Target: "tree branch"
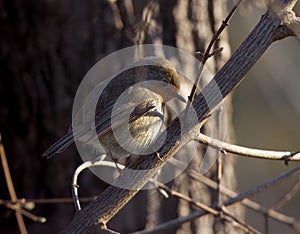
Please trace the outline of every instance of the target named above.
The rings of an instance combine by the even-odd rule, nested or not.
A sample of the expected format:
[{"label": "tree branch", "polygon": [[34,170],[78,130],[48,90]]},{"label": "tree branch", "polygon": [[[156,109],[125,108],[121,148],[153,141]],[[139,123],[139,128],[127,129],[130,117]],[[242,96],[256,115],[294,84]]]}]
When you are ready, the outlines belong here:
[{"label": "tree branch", "polygon": [[280,151],[263,150],[250,148],[231,144],[215,139],[209,137],[205,135],[200,133],[195,138],[195,140],[199,142],[208,146],[216,148],[222,151],[228,152],[241,155],[243,156],[259,158],[264,159],[280,160],[289,161],[300,161],[300,152]]},{"label": "tree branch", "polygon": [[[298,220],[293,217],[288,216],[278,212],[271,208],[267,208],[254,201],[247,198],[246,198],[241,201],[241,203],[251,209],[277,221],[281,222],[288,225],[292,227],[295,231],[300,232],[300,224]],[[213,189],[217,189],[217,185],[218,186],[216,182],[202,175],[198,172],[192,169],[193,170],[189,170],[189,176],[208,186]],[[225,195],[231,198],[235,197],[239,194],[235,192],[234,192],[227,188],[221,185],[220,187],[220,191]]]},{"label": "tree branch", "polygon": [[[272,186],[280,182],[282,182],[292,176],[300,173],[300,166],[298,166],[285,173],[284,173],[273,179],[252,189],[251,189],[232,198],[230,198],[223,202],[222,206],[229,206],[241,201],[262,191],[267,189]],[[184,223],[187,222],[194,220],[204,215],[208,214],[208,212],[204,210],[198,210],[186,216],[177,218],[173,220],[168,221],[162,224],[158,225],[154,228],[149,230],[146,230],[135,232],[135,234],[147,234],[156,233],[160,232],[165,231],[171,228],[178,227]],[[210,207],[217,210],[221,208],[216,204],[215,204],[211,206]]]},{"label": "tree branch", "polygon": [[159,189],[163,189],[166,193],[188,202],[201,209],[202,209],[215,216],[219,216],[226,221],[230,223],[236,222],[235,223],[235,225],[239,226],[240,228],[249,233],[253,232],[254,233],[259,233],[258,231],[249,225],[246,224],[236,218],[232,215],[223,207],[221,207],[221,202],[219,207],[222,209],[217,210],[212,208],[201,202],[193,200],[192,198],[173,189],[172,189],[165,185],[156,181],[154,183],[156,184]]},{"label": "tree branch", "polygon": [[[169,159],[173,157],[185,144],[191,141],[202,125],[204,121],[230,92],[242,81],[244,76],[266,50],[274,40],[278,27],[285,21],[285,17],[281,17],[286,11],[290,11],[296,2],[295,0],[276,0],[274,6],[276,7],[269,9],[247,38],[209,84],[203,90],[200,94],[196,96],[194,101],[193,106],[198,118],[196,126],[186,126],[183,129],[180,125],[179,118],[175,119],[166,130],[167,134],[165,144],[158,152],[163,161],[153,154],[148,156],[140,157],[138,161],[130,165],[130,168],[138,170],[136,174],[129,170],[122,170],[122,175],[117,178],[113,186],[108,187],[96,200],[92,202],[85,208],[77,213],[71,223],[65,228],[63,232],[74,233],[93,231],[100,227],[105,228],[107,223],[122,207],[126,205],[133,196],[158,172],[159,168],[166,164]],[[122,189],[123,184],[127,184],[131,188],[130,190]],[[216,88],[221,92],[222,96],[216,95]],[[277,8],[280,2],[281,8]]]}]

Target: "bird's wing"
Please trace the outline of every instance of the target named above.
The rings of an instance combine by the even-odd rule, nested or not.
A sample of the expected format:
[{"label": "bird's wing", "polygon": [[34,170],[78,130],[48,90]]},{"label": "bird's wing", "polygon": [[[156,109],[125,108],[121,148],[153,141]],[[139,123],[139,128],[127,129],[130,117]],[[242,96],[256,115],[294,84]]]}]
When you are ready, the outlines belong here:
[{"label": "bird's wing", "polygon": [[96,115],[95,119],[97,136],[98,135],[100,137],[113,129],[132,122],[141,117],[146,115],[150,112],[156,107],[156,102],[152,99],[148,99],[137,105],[136,103],[126,103],[128,104],[123,106],[120,108],[114,110],[116,111],[111,112],[111,108],[105,109],[107,110],[102,110],[100,115]]},{"label": "bird's wing", "polygon": [[98,104],[97,110],[95,118],[95,126],[97,134],[101,136],[109,131],[113,128],[116,128],[122,125],[127,124],[137,119],[142,116],[146,115],[150,112],[153,112],[153,109],[159,107],[159,111],[161,106],[161,101],[159,95],[143,87],[135,86],[129,88],[121,94],[115,99],[102,101],[104,100],[102,98]]},{"label": "bird's wing", "polygon": [[63,152],[68,146],[74,142],[74,140],[72,132],[70,133],[68,133],[61,138],[52,145],[44,152],[42,156],[48,158],[50,158],[56,154]]}]

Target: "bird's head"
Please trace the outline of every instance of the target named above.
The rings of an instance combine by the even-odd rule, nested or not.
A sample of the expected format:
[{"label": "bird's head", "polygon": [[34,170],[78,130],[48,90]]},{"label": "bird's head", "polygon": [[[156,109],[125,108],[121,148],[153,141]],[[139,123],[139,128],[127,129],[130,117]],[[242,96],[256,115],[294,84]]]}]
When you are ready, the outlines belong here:
[{"label": "bird's head", "polygon": [[143,78],[140,79],[143,80],[146,76],[147,84],[147,88],[158,94],[162,97],[164,103],[174,98],[176,98],[182,102],[186,102],[185,98],[180,94],[180,76],[174,67],[171,62],[164,58],[151,56],[152,57],[146,57],[138,61],[134,64]]}]

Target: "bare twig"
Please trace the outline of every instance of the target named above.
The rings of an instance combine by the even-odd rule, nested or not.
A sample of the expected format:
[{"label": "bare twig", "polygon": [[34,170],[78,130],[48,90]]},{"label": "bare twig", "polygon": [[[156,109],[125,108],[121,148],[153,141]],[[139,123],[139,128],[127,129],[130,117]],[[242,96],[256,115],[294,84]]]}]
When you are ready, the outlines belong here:
[{"label": "bare twig", "polygon": [[265,234],[269,234],[269,220],[268,215],[265,214],[264,217],[264,232]]},{"label": "bare twig", "polygon": [[[43,204],[53,204],[58,203],[56,204],[63,203],[70,203],[74,202],[73,198],[69,197],[64,197],[66,198],[32,198],[28,199],[22,198],[23,199],[19,199],[14,203],[19,203],[22,207],[25,206],[26,206],[26,203]],[[79,199],[81,203],[82,202],[89,202],[95,200],[97,196],[92,196],[88,197],[83,197]],[[4,200],[0,199],[0,205],[5,205],[12,202],[10,201],[12,200]],[[25,202],[25,205],[24,204]]]},{"label": "bare twig", "polygon": [[44,217],[42,217],[34,215],[31,213],[21,208],[20,207],[18,203],[13,204],[10,202],[11,203],[7,203],[6,206],[7,207],[13,210],[21,215],[23,215],[32,220],[36,222],[44,223],[46,222],[46,218]]},{"label": "bare twig", "polygon": [[293,198],[296,193],[300,190],[300,178],[299,176],[297,181],[294,185],[290,190],[290,191],[280,198],[276,203],[271,206],[270,205],[270,209],[277,210],[278,210],[287,202]]},{"label": "bare twig", "polygon": [[[229,213],[226,209],[222,207],[222,211],[223,213],[226,217],[231,219],[231,222],[234,221],[236,225],[237,225],[247,233],[249,233],[260,234],[261,232],[249,225],[240,220],[236,217]],[[227,221],[230,222],[230,220]]]},{"label": "bare twig", "polygon": [[[288,216],[278,212],[273,209],[269,209],[265,207],[264,207],[258,203],[247,198],[242,200],[242,204],[243,204],[251,209],[269,217],[273,219],[288,225],[298,232],[300,232],[300,222],[298,221],[293,217]],[[188,175],[195,179],[214,189],[217,189],[217,183],[214,181],[202,175],[198,172],[194,170],[190,170]],[[221,185],[220,188],[221,193],[222,193],[227,196],[232,198],[238,195],[236,192],[234,192],[227,188]]]},{"label": "bare twig", "polygon": [[[268,208],[264,207],[258,203],[246,198],[242,200],[242,204],[243,204],[251,209],[260,213],[266,216],[283,223],[293,228],[295,231],[300,232],[300,221],[297,220],[293,217],[288,216],[278,212],[271,208]],[[218,184],[214,181],[200,173],[194,169],[190,168],[188,171],[188,175],[192,178],[204,184],[213,189],[217,190],[218,188]],[[234,192],[226,187],[220,185],[219,189],[221,193],[228,197],[232,198],[238,195],[238,193]],[[177,167],[181,169],[185,168],[185,164],[173,158],[170,162]]]},{"label": "bare twig", "polygon": [[159,188],[164,190],[170,195],[177,197],[186,201],[196,206],[197,207],[202,209],[213,215],[218,216],[220,212],[219,211],[208,206],[203,203],[198,201],[194,201],[191,197],[185,195],[173,189],[172,189],[165,185],[157,181],[154,181],[154,184]]},{"label": "bare twig", "polygon": [[300,159],[300,152],[280,151],[261,150],[257,149],[244,147],[227,143],[216,139],[211,138],[203,134],[199,133],[194,139],[199,142],[206,145],[219,149],[224,152],[228,152],[241,155],[242,156],[252,157],[266,159],[278,160],[289,161],[299,161]]},{"label": "bare twig", "polygon": [[198,201],[194,201],[191,197],[185,195],[173,189],[172,189],[165,185],[159,182],[155,181],[154,180],[154,184],[159,188],[164,190],[170,195],[174,196],[178,198],[186,201],[192,204],[197,207],[202,209],[215,216],[220,216],[220,208],[222,213],[221,218],[230,223],[233,221],[237,223],[235,224],[245,231],[252,233],[261,233],[257,231],[257,230],[250,226],[245,224],[241,221],[234,217],[226,211],[219,206],[217,209],[213,209],[210,207]]},{"label": "bare twig", "polygon": [[222,48],[218,48],[214,51],[211,54],[211,50],[213,46],[216,42],[223,31],[228,25],[229,22],[232,17],[238,8],[244,0],[239,0],[234,6],[229,13],[225,20],[222,21],[222,23],[217,31],[213,36],[208,45],[203,55],[201,52],[197,52],[198,56],[200,59],[202,66],[201,66],[196,79],[194,83],[190,94],[188,100],[187,106],[187,110],[189,109],[191,104],[194,100],[197,88],[199,84],[203,67],[208,59],[212,56],[222,51]]},{"label": "bare twig", "polygon": [[216,163],[217,167],[217,182],[216,180],[218,187],[217,185],[217,190],[216,190],[218,198],[218,205],[221,206],[222,202],[222,195],[220,191],[220,187],[222,178],[222,165],[223,157],[222,159],[223,155],[219,153],[218,154],[218,158]]},{"label": "bare twig", "polygon": [[276,184],[285,180],[295,174],[296,174],[300,173],[300,166],[298,166],[285,173],[282,174],[263,184],[256,187],[245,192],[240,194],[234,198],[230,199],[223,203],[226,206],[232,204],[233,201],[240,200],[247,198],[254,195],[255,194],[263,191]]},{"label": "bare twig", "polygon": [[123,169],[125,167],[123,166],[118,164],[118,166],[115,164],[117,163],[106,161],[102,161],[103,158],[98,161],[87,161],[83,163],[78,167],[76,169],[74,173],[73,172],[72,183],[72,194],[76,211],[80,211],[81,209],[80,201],[78,193],[79,184],[78,186],[77,181],[80,173],[86,169],[91,168],[89,167],[106,166],[116,168],[118,167],[119,168]]},{"label": "bare twig", "polygon": [[[12,180],[8,164],[4,149],[4,147],[2,143],[1,134],[0,135],[0,152],[1,160],[5,177],[11,200],[12,203],[15,203],[17,201],[17,197]],[[27,232],[27,231],[23,218],[22,214],[18,211],[22,208],[21,207],[19,204],[16,204],[15,211],[15,213],[18,224],[19,229],[22,234],[28,233]]]},{"label": "bare twig", "polygon": [[[287,172],[265,183],[247,191],[236,196],[232,198],[230,198],[223,202],[222,206],[229,206],[241,201],[244,199],[254,195],[255,194],[264,190],[276,184],[285,180],[293,175],[298,174],[300,173],[300,166],[298,166]],[[146,230],[137,232],[137,233],[142,234],[146,234],[155,233],[167,230],[171,228],[178,227],[184,223],[189,222],[195,219],[207,214],[207,211],[201,210],[200,211],[196,211],[184,217],[180,217],[176,219],[172,220],[156,226],[156,227],[150,230]],[[209,206],[214,209],[215,209],[219,208],[218,207],[217,203],[216,205]]]}]

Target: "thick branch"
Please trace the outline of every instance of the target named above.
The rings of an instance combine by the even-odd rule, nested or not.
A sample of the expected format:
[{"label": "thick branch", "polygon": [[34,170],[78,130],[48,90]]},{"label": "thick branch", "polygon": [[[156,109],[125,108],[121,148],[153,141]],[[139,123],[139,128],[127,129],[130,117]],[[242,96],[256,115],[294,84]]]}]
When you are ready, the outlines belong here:
[{"label": "thick branch", "polygon": [[[109,187],[94,201],[84,209],[77,213],[71,223],[66,227],[65,232],[72,233],[86,232],[95,230],[97,224],[102,223],[102,227],[126,204],[157,172],[159,167],[165,165],[170,158],[182,147],[191,140],[203,123],[205,119],[221,102],[242,80],[244,76],[275,39],[277,28],[282,24],[282,20],[273,13],[275,12],[269,10],[263,17],[247,38],[211,82],[204,88],[202,93],[196,96],[193,105],[198,118],[198,124],[184,128],[180,126],[179,118],[175,119],[167,129],[167,136],[165,144],[159,152],[163,161],[159,160],[155,155],[141,157],[131,168],[142,170],[137,173],[133,173],[129,170],[124,169],[122,175],[117,178],[115,185]],[[282,6],[281,10],[291,10],[296,1],[281,0]],[[130,190],[122,189],[123,184],[127,184],[131,188]],[[216,91],[220,91],[222,95],[216,95]]]}]

